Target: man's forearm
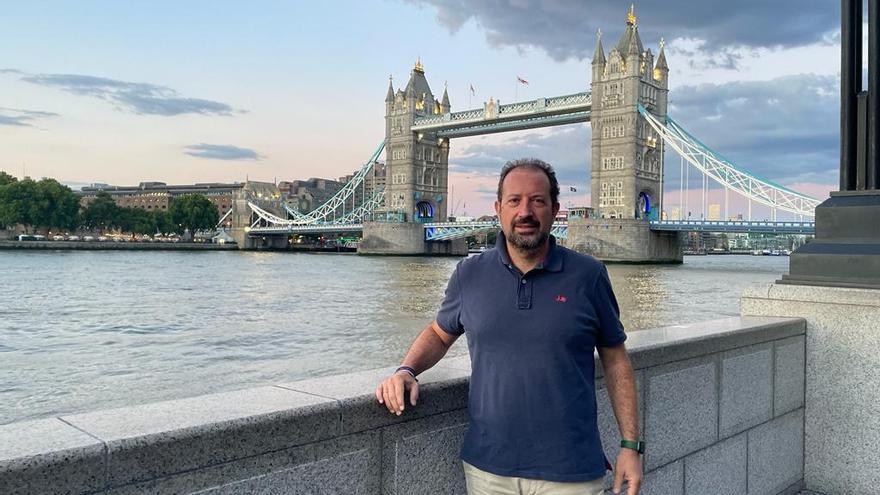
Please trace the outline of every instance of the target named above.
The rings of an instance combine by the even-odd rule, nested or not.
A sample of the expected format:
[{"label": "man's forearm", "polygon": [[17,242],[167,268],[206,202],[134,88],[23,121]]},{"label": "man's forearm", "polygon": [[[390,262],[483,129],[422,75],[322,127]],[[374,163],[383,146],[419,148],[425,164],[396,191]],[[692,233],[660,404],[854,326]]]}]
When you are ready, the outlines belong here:
[{"label": "man's forearm", "polygon": [[455,339],[452,335],[446,335],[445,341],[438,332],[443,332],[443,330],[436,326],[436,323],[432,322],[417,336],[403,360],[402,364],[413,368],[417,374],[423,372],[432,367],[444,356]]},{"label": "man's forearm", "polygon": [[635,378],[631,363],[624,347],[621,345],[620,349],[609,349],[602,353],[602,360],[609,397],[619,427],[621,438],[629,440],[638,440],[640,436],[638,417],[638,405]]}]

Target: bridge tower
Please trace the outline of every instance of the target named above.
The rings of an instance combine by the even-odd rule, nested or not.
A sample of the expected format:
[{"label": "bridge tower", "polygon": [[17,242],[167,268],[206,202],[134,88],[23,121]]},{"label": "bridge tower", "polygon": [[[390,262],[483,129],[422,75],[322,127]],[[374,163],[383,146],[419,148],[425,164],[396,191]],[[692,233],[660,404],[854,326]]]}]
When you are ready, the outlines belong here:
[{"label": "bridge tower", "polygon": [[437,100],[431,90],[426,78],[423,65],[418,60],[411,72],[407,85],[395,93],[390,80],[386,100],[386,187],[384,213],[398,217],[407,222],[441,222],[447,219],[447,177],[449,144],[447,139],[438,139],[435,133],[415,133],[411,131],[414,119],[421,116],[450,113],[449,95],[444,87],[443,99]]},{"label": "bridge tower", "polygon": [[446,88],[438,101],[426,80],[424,68],[420,60],[415,63],[405,88],[395,91],[390,79],[385,101],[386,115],[386,170],[384,203],[374,214],[372,222],[365,222],[362,241],[357,252],[364,254],[466,254],[467,250],[464,240],[426,243],[422,224],[432,222],[445,222],[447,218],[448,160],[449,140],[438,136],[433,132],[412,132],[415,117],[448,114],[451,108]]},{"label": "bridge tower", "polygon": [[645,49],[640,38],[635,14],[632,7],[627,15],[626,27],[617,44],[610,49],[606,57],[599,31],[592,63],[592,102],[590,118],[592,133],[591,201],[593,209],[593,218],[569,222],[569,244],[576,249],[592,254],[603,260],[637,262],[681,262],[678,234],[651,232],[647,221],[662,218],[663,168],[664,153],[662,140],[638,112],[639,103],[661,119],[665,119],[667,111],[669,70],[662,39],[656,61],[651,49]]},{"label": "bridge tower", "polygon": [[637,111],[639,102],[662,121],[667,115],[668,69],[662,40],[656,63],[650,49],[644,49],[632,9],[628,15],[626,28],[616,46],[612,47],[606,59],[601,40],[601,30],[597,36],[596,49],[592,64],[592,104],[591,115],[592,137],[592,173],[591,194],[593,208],[598,218],[645,219],[655,217],[660,220],[659,210],[662,187],[663,143]]}]

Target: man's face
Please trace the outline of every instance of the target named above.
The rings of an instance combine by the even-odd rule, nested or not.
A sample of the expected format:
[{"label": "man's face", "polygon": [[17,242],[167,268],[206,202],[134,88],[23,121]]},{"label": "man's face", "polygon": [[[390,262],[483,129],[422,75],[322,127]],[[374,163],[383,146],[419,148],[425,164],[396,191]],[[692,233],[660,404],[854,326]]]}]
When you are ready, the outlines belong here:
[{"label": "man's face", "polygon": [[552,203],[550,195],[550,182],[546,174],[538,169],[527,167],[513,169],[506,177],[502,185],[501,200],[495,202],[495,209],[507,240],[517,249],[525,251],[533,251],[543,246],[549,236],[553,221],[559,209],[559,203]]}]

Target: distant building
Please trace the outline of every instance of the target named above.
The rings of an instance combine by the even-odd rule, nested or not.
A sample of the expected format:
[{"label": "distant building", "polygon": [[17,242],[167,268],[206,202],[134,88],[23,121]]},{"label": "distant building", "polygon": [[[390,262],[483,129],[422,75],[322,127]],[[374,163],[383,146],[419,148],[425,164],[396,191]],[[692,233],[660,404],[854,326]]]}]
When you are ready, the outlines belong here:
[{"label": "distant building", "polygon": [[288,205],[292,208],[303,213],[307,213],[323,204],[332,197],[344,187],[345,182],[330,179],[316,178],[311,178],[307,180],[282,181],[278,184],[278,188],[286,199]]},{"label": "distant building", "polygon": [[721,214],[721,204],[708,204],[708,220],[713,221],[720,221],[722,217]]},{"label": "distant building", "polygon": [[168,185],[163,182],[142,182],[137,186],[116,186],[104,184],[94,184],[83,188],[78,192],[81,196],[80,205],[85,207],[94,200],[99,192],[109,193],[119,207],[136,208],[151,211],[167,211],[171,200],[175,197],[188,194],[200,194],[208,198],[217,208],[222,217],[232,206],[232,200],[234,192],[243,188],[243,183],[200,183],[189,185]]}]

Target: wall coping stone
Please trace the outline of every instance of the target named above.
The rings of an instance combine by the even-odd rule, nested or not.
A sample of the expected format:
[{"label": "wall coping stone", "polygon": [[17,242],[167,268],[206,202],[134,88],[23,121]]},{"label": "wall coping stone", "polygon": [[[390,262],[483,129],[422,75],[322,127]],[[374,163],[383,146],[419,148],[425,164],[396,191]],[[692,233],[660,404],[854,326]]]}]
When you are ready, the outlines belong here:
[{"label": "wall coping stone", "polygon": [[749,286],[745,288],[742,294],[742,299],[762,299],[822,303],[829,304],[880,307],[880,298],[876,289],[849,288],[782,284],[769,283]]},{"label": "wall coping stone", "polygon": [[[394,366],[234,391],[0,426],[0,487],[11,480],[12,484],[37,480],[15,466],[24,464],[44,466],[43,473],[58,462],[103,466],[91,470],[91,480],[70,479],[65,489],[75,491],[120,487],[263,454],[429,417],[466,409],[470,366],[468,355],[446,359],[420,376],[421,393],[418,407],[408,407],[402,416],[393,415],[375,401],[374,391],[379,382],[393,370]],[[627,344],[634,367],[640,370],[781,339],[805,333],[806,323],[802,318],[736,317],[631,332]],[[602,375],[601,366],[597,366],[597,377]]]}]

